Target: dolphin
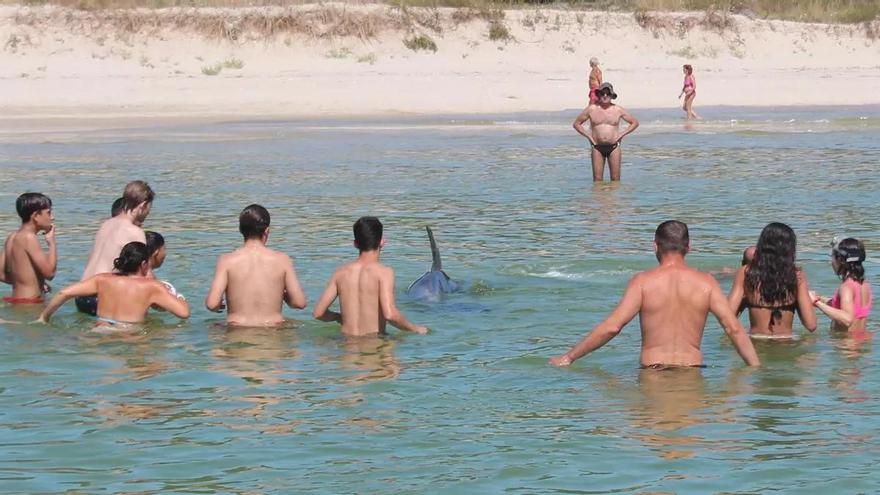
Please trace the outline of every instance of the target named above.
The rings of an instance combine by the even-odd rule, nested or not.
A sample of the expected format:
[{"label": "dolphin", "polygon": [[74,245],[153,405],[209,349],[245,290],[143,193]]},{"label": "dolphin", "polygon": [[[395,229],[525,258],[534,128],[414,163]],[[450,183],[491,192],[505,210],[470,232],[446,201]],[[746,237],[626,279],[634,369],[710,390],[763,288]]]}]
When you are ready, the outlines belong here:
[{"label": "dolphin", "polygon": [[430,244],[432,255],[432,263],[431,270],[427,272],[412,283],[407,290],[408,295],[417,299],[438,300],[442,294],[456,292],[461,288],[460,284],[451,279],[443,270],[439,250],[436,244],[431,228],[426,225],[426,229]]}]

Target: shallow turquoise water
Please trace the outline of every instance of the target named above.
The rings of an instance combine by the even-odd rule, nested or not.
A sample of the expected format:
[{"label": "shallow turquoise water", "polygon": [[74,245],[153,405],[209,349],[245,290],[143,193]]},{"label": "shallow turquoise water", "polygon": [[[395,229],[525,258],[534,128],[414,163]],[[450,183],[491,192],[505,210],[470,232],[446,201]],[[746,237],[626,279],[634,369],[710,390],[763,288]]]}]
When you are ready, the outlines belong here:
[{"label": "shallow turquoise water", "polygon": [[[146,178],[159,193],[147,227],[165,234],[170,254],[160,274],[188,296],[196,310],[186,324],[158,316],[144,335],[98,336],[69,303],[49,327],[0,324],[0,493],[770,493],[876,493],[880,370],[872,341],[828,335],[828,320],[820,315],[820,330],[796,343],[758,345],[764,368],[746,371],[714,320],[707,327],[703,348],[709,368],[699,372],[639,372],[637,322],[604,348],[566,370],[546,366],[547,358],[565,350],[614,306],[629,276],[656,263],[649,247],[656,223],[673,217],[690,223],[693,250],[690,263],[713,272],[737,266],[741,252],[770,220],[790,223],[799,235],[799,258],[815,288],[829,295],[837,285],[827,263],[828,243],[834,233],[861,237],[869,246],[869,278],[877,272],[880,107],[837,109],[699,109],[708,120],[687,129],[672,111],[638,111],[643,127],[624,144],[623,183],[591,185],[585,148],[568,124],[577,112],[489,117],[357,122],[252,122],[110,131],[7,136],[0,149],[0,228],[15,229],[14,198],[28,189],[46,192],[55,201],[60,259],[56,288],[79,278],[96,227],[128,179]],[[396,269],[402,310],[435,330],[428,337],[393,332],[388,338],[345,341],[334,326],[309,321],[308,312],[286,311],[295,322],[281,331],[227,331],[201,306],[217,255],[238,246],[237,213],[249,202],[263,203],[273,215],[271,245],[292,255],[312,303],[335,265],[354,257],[349,226],[359,215],[377,214],[386,225],[385,261]],[[424,224],[433,226],[450,276],[468,283],[469,289],[437,305],[406,301],[402,289],[430,266]],[[37,311],[1,306],[0,319],[30,321]]]}]

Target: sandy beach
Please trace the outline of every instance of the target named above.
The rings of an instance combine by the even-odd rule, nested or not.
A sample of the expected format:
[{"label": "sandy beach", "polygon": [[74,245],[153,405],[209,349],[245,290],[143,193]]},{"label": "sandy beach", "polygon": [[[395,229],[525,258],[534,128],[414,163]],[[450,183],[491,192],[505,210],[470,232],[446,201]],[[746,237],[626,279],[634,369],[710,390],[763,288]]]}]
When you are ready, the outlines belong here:
[{"label": "sandy beach", "polygon": [[[280,30],[269,36],[235,26],[242,13],[291,18],[310,9],[331,9],[338,14],[400,19],[400,12],[384,5],[326,4],[283,9],[137,11],[151,20],[141,26],[102,20],[100,12],[83,12],[51,7],[0,7],[0,38],[6,43],[0,53],[1,131],[18,132],[33,127],[100,126],[102,122],[173,119],[290,118],[498,113],[559,110],[584,106],[589,57],[599,57],[607,81],[612,82],[620,95],[618,103],[629,108],[678,108],[682,63],[693,64],[698,85],[696,108],[706,105],[819,105],[880,103],[880,42],[867,25],[830,25],[758,20],[736,15],[713,18],[705,13],[648,14],[585,12],[561,10],[507,10],[500,20],[466,19],[455,8],[424,11],[434,21],[373,27],[366,36],[317,34]],[[202,31],[165,23],[162,18],[224,17],[225,36],[211,36]],[[403,42],[423,34],[436,44],[436,50],[412,50]],[[504,31],[490,39],[492,25],[503,26]]]}]

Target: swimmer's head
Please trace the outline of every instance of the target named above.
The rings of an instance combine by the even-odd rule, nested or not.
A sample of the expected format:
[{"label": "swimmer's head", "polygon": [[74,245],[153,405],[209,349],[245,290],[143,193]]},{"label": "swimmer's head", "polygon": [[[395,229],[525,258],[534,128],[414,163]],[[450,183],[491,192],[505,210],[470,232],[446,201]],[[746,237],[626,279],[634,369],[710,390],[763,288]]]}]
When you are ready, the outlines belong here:
[{"label": "swimmer's head", "polygon": [[662,223],[656,228],[654,243],[656,252],[658,259],[666,254],[675,253],[685,256],[689,250],[689,234],[687,225],[682,222],[674,220],[670,220]]},{"label": "swimmer's head", "polygon": [[17,198],[16,203],[16,210],[23,223],[27,223],[32,220],[36,222],[38,230],[48,230],[51,226],[54,219],[52,212],[52,200],[47,196],[40,193],[24,193]]},{"label": "swimmer's head", "polygon": [[691,75],[693,72],[693,68],[690,64],[686,64],[682,66],[684,71],[687,75]]},{"label": "swimmer's head", "polygon": [[864,245],[860,240],[853,238],[845,238],[832,248],[832,266],[836,274],[843,280],[852,279],[859,283],[864,282],[864,270],[863,263],[866,258],[866,254]]},{"label": "swimmer's head", "polygon": [[136,223],[143,223],[149,214],[155,194],[148,184],[143,181],[138,180],[127,183],[122,197],[123,201],[122,206],[124,212],[132,212]]},{"label": "swimmer's head", "polygon": [[591,67],[595,67],[599,65],[599,61],[597,57],[591,57],[589,61],[589,63]]},{"label": "swimmer's head", "polygon": [[148,267],[149,251],[146,244],[135,241],[127,244],[123,247],[118,258],[115,259],[113,264],[115,271],[121,274],[127,275],[139,273],[145,273]]},{"label": "swimmer's head", "polygon": [[383,230],[383,226],[377,217],[366,216],[358,219],[353,226],[354,240],[354,244],[361,252],[377,250],[384,245]]},{"label": "swimmer's head", "polygon": [[123,204],[125,199],[121,197],[115,200],[112,205],[111,210],[111,217],[115,217],[124,211]]},{"label": "swimmer's head", "polygon": [[748,246],[744,251],[742,257],[741,265],[744,266],[750,263],[754,259],[756,250],[756,246]]},{"label": "swimmer's head", "polygon": [[157,232],[149,231],[145,231],[146,244],[149,254],[150,265],[152,269],[158,269],[164,262],[166,255],[165,241],[163,236]]},{"label": "swimmer's head", "polygon": [[242,210],[239,217],[239,230],[245,240],[256,239],[261,239],[265,241],[270,224],[270,216],[268,211],[260,205],[256,204],[251,204]]}]

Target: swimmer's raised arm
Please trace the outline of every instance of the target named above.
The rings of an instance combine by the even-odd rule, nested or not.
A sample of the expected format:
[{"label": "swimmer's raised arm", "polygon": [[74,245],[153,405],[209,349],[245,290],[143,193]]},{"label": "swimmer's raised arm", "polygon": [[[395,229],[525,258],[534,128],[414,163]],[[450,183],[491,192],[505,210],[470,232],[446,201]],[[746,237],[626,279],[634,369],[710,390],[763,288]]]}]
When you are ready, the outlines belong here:
[{"label": "swimmer's raised arm", "polygon": [[287,256],[285,271],[285,283],[284,296],[286,304],[290,307],[297,309],[304,309],[307,305],[307,299],[299,281],[291,258]]},{"label": "swimmer's raised arm", "polygon": [[328,283],[313,310],[313,317],[318,320],[328,322],[342,322],[341,314],[333,311],[329,309],[330,305],[336,300],[338,294],[337,283],[337,273],[334,273]]},{"label": "swimmer's raised arm", "polygon": [[813,303],[813,299],[810,295],[808,282],[806,276],[802,270],[797,270],[797,301],[798,315],[801,322],[808,331],[813,332],[817,329],[817,319]]},{"label": "swimmer's raised arm", "polygon": [[840,308],[834,308],[828,304],[828,300],[817,293],[811,291],[810,294],[815,303],[815,307],[819,308],[824,313],[830,318],[836,322],[846,327],[850,327],[854,321],[855,307],[854,301],[855,293],[850,286],[844,284],[839,288],[838,292],[840,303]]},{"label": "swimmer's raised arm", "polygon": [[715,316],[734,346],[741,358],[750,366],[760,366],[760,362],[750,338],[731,308],[729,301],[725,298],[720,286],[714,278],[710,277],[712,286],[710,290],[710,312]]},{"label": "swimmer's raised arm", "polygon": [[398,329],[423,334],[428,333],[429,329],[424,326],[416,325],[409,321],[397,308],[394,293],[394,285],[395,285],[393,269],[385,267],[379,277],[379,292],[380,306],[385,320],[390,323]]},{"label": "swimmer's raised arm", "polygon": [[156,286],[151,297],[151,305],[154,304],[182,319],[190,318],[190,311],[189,305],[185,300],[171,294],[160,282],[156,282]]},{"label": "swimmer's raised arm", "polygon": [[550,364],[557,366],[567,366],[587,354],[601,347],[620,333],[623,328],[641,311],[642,299],[641,275],[636,275],[629,283],[620,302],[607,318],[594,327],[592,331],[570,350],[565,354],[550,359]]},{"label": "swimmer's raised arm", "polygon": [[584,128],[583,124],[589,120],[589,112],[590,108],[588,105],[578,116],[573,123],[573,127],[577,132],[583,136],[588,139],[591,145],[595,145],[591,132],[589,132]]},{"label": "swimmer's raised arm", "polygon": [[70,299],[77,297],[93,296],[97,294],[97,277],[102,275],[97,275],[81,281],[63,289],[56,294],[45,308],[36,321],[42,323],[47,323],[53,314],[66,302]]},{"label": "swimmer's raised arm", "polygon": [[25,250],[35,269],[41,277],[48,280],[52,280],[56,274],[57,266],[57,253],[55,239],[55,230],[54,225],[46,232],[45,237],[48,247],[48,253],[44,253],[36,236],[29,236],[25,238]]},{"label": "swimmer's raised arm", "polygon": [[223,255],[218,258],[213,281],[205,300],[205,305],[208,310],[214,312],[221,312],[225,309],[225,305],[223,301],[223,296],[226,291],[228,280],[228,276],[226,264],[226,255]]},{"label": "swimmer's raised arm", "polygon": [[743,309],[742,302],[744,295],[744,284],[746,267],[742,267],[737,270],[730,292],[727,297],[729,307],[734,311],[736,316],[740,315]]},{"label": "swimmer's raised arm", "polygon": [[627,128],[623,133],[618,136],[618,143],[626,136],[634,131],[638,128],[640,124],[638,120],[630,114],[627,110],[622,107],[618,107],[620,111],[620,117],[630,125]]}]

